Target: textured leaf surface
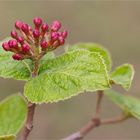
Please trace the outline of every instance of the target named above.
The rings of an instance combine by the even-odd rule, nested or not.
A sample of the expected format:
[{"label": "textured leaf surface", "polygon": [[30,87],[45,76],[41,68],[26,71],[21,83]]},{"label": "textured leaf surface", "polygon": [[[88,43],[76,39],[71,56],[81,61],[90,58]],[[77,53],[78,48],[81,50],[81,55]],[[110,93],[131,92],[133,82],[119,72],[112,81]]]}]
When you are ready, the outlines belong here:
[{"label": "textured leaf surface", "polygon": [[132,80],[133,80],[134,74],[134,70],[132,65],[128,64],[124,64],[124,65],[118,67],[112,72],[111,76],[111,80],[115,83],[121,85],[124,89],[128,90],[130,88]]},{"label": "textured leaf surface", "polygon": [[69,46],[69,51],[77,49],[86,49],[92,52],[96,52],[100,53],[100,54],[102,57],[107,67],[107,70],[110,71],[111,67],[111,58],[109,53],[104,47],[99,44],[95,43],[78,43],[80,44],[76,44],[72,46]]},{"label": "textured leaf surface", "polygon": [[121,107],[122,110],[125,110],[123,111],[131,114],[131,115],[140,120],[140,99],[135,98],[131,96],[125,96],[117,92],[110,90],[111,91],[107,91],[106,90],[105,95],[108,95],[106,96],[110,98],[108,99],[110,99],[116,104]]},{"label": "textured leaf surface", "polygon": [[13,95],[7,98],[3,101],[0,104],[0,139],[5,138],[7,140],[12,140],[15,135],[16,137],[16,135],[19,131],[23,125],[25,121],[27,114],[27,105],[26,103],[21,96],[17,95]]},{"label": "textured leaf surface", "polygon": [[100,89],[101,90],[109,88],[108,76],[105,65],[99,53],[92,52],[85,50],[78,50],[74,51],[68,52],[52,60],[48,60],[46,63],[45,69],[38,77],[34,78],[26,83],[24,90],[24,95],[32,102],[36,103],[51,102],[55,102],[61,100],[67,99],[73,96],[77,95],[85,90],[90,91],[95,91]]},{"label": "textured leaf surface", "polygon": [[[5,52],[1,46],[2,46],[2,42],[6,41],[5,40],[0,43],[0,77],[7,78],[13,78],[17,80],[28,80],[30,77],[30,72],[28,68],[29,66],[32,71],[33,65],[32,63],[31,60],[16,61],[11,58],[12,54],[11,52]],[[51,52],[49,52],[46,56],[45,55],[41,61],[41,65],[40,63],[41,66],[44,65],[43,61],[49,59],[54,58],[54,54]],[[8,37],[7,41],[9,39]]]},{"label": "textured leaf surface", "polygon": [[48,52],[41,60],[40,64],[39,75],[42,71],[46,70],[46,66],[49,65],[47,63],[49,62],[47,61],[55,58],[55,56],[53,52]]}]

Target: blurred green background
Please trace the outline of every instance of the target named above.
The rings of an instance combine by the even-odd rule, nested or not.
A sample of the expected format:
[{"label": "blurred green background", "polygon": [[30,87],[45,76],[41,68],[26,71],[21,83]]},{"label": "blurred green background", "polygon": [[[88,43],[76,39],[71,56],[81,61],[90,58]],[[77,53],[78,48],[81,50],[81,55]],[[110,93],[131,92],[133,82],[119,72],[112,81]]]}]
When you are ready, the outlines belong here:
[{"label": "blurred green background", "polygon": [[[53,1],[44,1],[40,0],[32,1],[25,0],[14,1],[0,0],[0,38],[1,40],[9,35],[10,31],[13,29],[15,20],[19,19],[27,23],[32,24],[32,18],[39,16],[49,23],[56,19],[61,21],[63,25],[69,32],[67,43],[73,44],[79,42],[97,42],[103,45],[110,50],[112,56],[113,62],[113,67],[117,66],[121,64],[129,62],[133,64],[136,72],[134,81],[131,89],[129,93],[140,98],[139,88],[140,78],[140,64],[139,66],[140,58],[140,1],[92,1],[80,0],[75,1],[71,0],[63,1],[57,0]],[[57,103],[44,105],[39,105],[37,108],[34,121],[34,128],[30,136],[29,140],[57,140],[62,138],[77,130],[85,124],[91,117],[94,113],[96,98],[95,94],[82,94],[72,99]],[[84,139],[89,140],[97,139],[96,140],[140,140],[140,123],[137,121],[132,119],[125,122],[121,124],[102,126],[96,129],[95,129]],[[19,82],[9,79],[4,79],[0,78],[0,91],[1,89],[0,98],[1,100],[8,95],[19,91],[23,91],[24,82]],[[102,117],[111,117],[116,115],[120,113],[120,110],[106,98],[104,98],[102,108]],[[57,53],[63,52],[63,48],[57,49]],[[118,89],[124,92],[125,93],[122,89]]]}]

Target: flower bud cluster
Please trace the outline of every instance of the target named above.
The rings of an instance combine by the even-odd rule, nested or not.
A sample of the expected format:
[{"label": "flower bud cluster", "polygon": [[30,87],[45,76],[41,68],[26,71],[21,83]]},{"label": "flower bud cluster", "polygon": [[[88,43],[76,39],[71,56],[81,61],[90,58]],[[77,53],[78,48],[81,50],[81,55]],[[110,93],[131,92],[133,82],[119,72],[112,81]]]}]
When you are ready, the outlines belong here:
[{"label": "flower bud cluster", "polygon": [[37,17],[33,19],[34,27],[35,28],[33,28],[27,24],[22,22],[23,21],[17,21],[15,22],[15,26],[16,30],[11,31],[11,37],[14,38],[9,40],[9,41],[3,43],[2,46],[5,51],[9,51],[14,53],[12,57],[14,60],[33,59],[36,57],[39,57],[44,55],[49,51],[51,51],[64,44],[68,33],[67,32],[66,30],[59,32],[59,30],[61,27],[61,23],[58,21],[54,21],[50,27],[46,22],[43,23],[42,19],[38,17]]}]

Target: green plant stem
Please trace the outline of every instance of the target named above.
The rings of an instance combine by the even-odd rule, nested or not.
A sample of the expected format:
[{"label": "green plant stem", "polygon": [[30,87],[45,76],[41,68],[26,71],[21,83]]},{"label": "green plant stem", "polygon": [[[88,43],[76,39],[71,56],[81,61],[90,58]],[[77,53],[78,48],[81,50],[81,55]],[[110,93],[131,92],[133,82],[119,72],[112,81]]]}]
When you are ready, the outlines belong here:
[{"label": "green plant stem", "polygon": [[[27,140],[28,137],[33,128],[33,121],[35,110],[36,104],[29,102],[28,103],[28,113],[26,122],[24,127],[23,132],[21,136],[21,140]],[[34,63],[34,69],[32,73],[31,74],[31,75],[33,78],[37,76],[38,75],[39,65],[39,60],[35,60]]]}]

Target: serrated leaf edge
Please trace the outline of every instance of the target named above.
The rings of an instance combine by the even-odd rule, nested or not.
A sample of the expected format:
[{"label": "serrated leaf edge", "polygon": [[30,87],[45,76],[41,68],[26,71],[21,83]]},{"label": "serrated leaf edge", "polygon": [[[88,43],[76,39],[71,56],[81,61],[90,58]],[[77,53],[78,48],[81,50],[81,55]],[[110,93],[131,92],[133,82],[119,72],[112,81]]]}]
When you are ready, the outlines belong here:
[{"label": "serrated leaf edge", "polygon": [[[135,74],[135,70],[133,65],[128,63],[124,63],[126,64],[123,64],[115,68],[115,70],[111,72],[110,77],[111,80],[116,84],[122,86],[127,92],[130,88]],[[117,84],[111,77],[113,77],[111,75],[117,70],[123,66],[129,66],[130,67],[132,71],[132,75],[130,79],[130,84],[128,88],[124,88],[121,84]]]},{"label": "serrated leaf edge", "polygon": [[[71,46],[82,45],[83,44],[84,46],[84,44],[86,45],[91,44],[89,45],[93,44],[91,45],[97,45],[98,47],[99,48],[107,52],[110,62],[110,68],[112,68],[111,54],[110,53],[105,47],[102,47],[104,46],[99,43],[95,42],[81,42],[74,44],[70,45],[70,44],[65,45],[64,49],[65,51],[66,52],[70,50]],[[75,50],[77,50],[79,49],[80,51],[80,49],[87,50],[85,47],[85,49],[83,48],[79,48]],[[101,56],[102,56],[100,52],[98,52]],[[89,51],[89,50],[88,49],[88,51]],[[90,50],[90,52],[91,52],[91,51]],[[92,50],[92,52],[93,52],[93,51]],[[97,53],[97,52],[96,51],[96,53]]]},{"label": "serrated leaf edge", "polygon": [[[90,53],[94,54],[93,53],[98,55],[101,60],[102,63],[104,67],[106,74],[106,78],[108,82],[108,86],[110,87],[109,76],[106,66],[104,62],[104,60],[102,56],[101,56],[99,52],[92,52],[85,49],[77,49],[69,52],[67,52],[63,54],[55,57],[56,60],[57,58],[58,57],[62,57],[66,54],[68,54],[78,51],[82,51],[80,50]],[[93,90],[87,90],[86,89],[78,91],[76,95],[75,94],[68,97],[66,97],[62,99],[56,100],[58,101],[54,101],[50,102],[52,101],[42,102],[34,102],[29,99],[28,98],[26,94],[23,95],[29,100],[27,101],[29,101],[36,104],[51,103],[56,103],[60,101],[65,101],[63,100],[69,99],[80,94],[80,93],[87,92],[93,92],[93,91]],[[105,90],[105,88],[101,89],[98,89],[94,90],[95,93],[97,91],[100,90]],[[25,85],[24,88],[25,90]],[[107,87],[106,89],[108,89]]]}]

